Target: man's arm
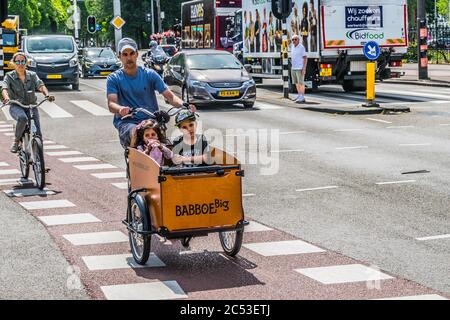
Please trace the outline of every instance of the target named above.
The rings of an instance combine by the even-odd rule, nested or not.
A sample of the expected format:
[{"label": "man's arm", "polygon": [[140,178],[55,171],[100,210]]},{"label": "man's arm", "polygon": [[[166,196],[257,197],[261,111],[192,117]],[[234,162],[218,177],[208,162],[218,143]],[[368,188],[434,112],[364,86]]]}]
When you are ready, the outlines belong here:
[{"label": "man's arm", "polygon": [[305,75],[307,66],[307,58],[306,54],[303,58],[304,61],[303,62],[302,74]]},{"label": "man's arm", "polygon": [[129,107],[125,107],[118,104],[118,98],[117,94],[108,94],[107,99],[108,97],[108,108],[111,113],[116,114],[120,114],[122,117],[128,114],[130,110],[130,108]]},{"label": "man's arm", "polygon": [[52,94],[50,97],[49,92],[45,85],[42,84],[39,88],[38,90],[42,93],[43,93],[45,97],[48,97],[50,102],[54,101],[55,99],[55,98]]}]

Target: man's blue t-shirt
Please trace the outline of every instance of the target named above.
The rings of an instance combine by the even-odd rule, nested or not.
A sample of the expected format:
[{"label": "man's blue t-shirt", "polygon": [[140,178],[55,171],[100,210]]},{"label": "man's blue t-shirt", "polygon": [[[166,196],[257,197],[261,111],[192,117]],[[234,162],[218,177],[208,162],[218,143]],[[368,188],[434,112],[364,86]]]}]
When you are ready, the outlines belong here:
[{"label": "man's blue t-shirt", "polygon": [[[162,93],[168,88],[159,75],[154,70],[143,68],[139,66],[136,74],[133,78],[129,76],[121,69],[109,75],[107,79],[107,95],[112,94],[118,94],[118,104],[122,106],[135,107],[142,107],[154,112],[158,110],[158,106],[155,91],[156,90],[160,93]],[[141,112],[132,118],[120,119],[120,115],[116,114],[113,121],[115,127],[118,128],[119,124],[123,122],[130,122],[137,123],[148,118],[148,115]]]}]

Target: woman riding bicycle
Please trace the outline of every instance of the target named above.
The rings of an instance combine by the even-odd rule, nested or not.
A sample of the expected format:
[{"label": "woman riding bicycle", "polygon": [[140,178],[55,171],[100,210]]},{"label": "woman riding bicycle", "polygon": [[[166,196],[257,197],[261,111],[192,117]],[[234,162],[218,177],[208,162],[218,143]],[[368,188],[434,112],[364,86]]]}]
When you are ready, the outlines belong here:
[{"label": "woman riding bicycle", "polygon": [[[55,100],[54,96],[50,96],[47,89],[42,80],[38,77],[36,73],[32,71],[26,70],[27,58],[25,54],[21,52],[17,52],[13,57],[11,61],[15,69],[5,75],[4,83],[2,89],[2,93],[3,103],[6,104],[11,100],[16,100],[25,105],[36,104],[37,98],[35,94],[36,90],[40,91],[50,102]],[[38,134],[41,136],[39,116],[37,108],[32,111],[24,109],[17,105],[12,104],[10,107],[10,115],[17,121],[14,141],[10,150],[13,153],[17,153],[18,151],[20,141],[27,124],[29,112],[34,112],[35,122]]]}]

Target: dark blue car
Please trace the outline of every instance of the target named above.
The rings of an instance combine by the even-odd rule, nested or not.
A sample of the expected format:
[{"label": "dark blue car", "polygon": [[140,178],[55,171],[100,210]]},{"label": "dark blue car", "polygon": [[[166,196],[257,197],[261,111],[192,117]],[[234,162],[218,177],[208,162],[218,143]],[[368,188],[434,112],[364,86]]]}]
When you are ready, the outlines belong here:
[{"label": "dark blue car", "polygon": [[82,77],[84,78],[96,76],[106,76],[122,67],[122,63],[120,61],[116,56],[111,48],[107,47],[102,48],[96,47],[89,47],[82,50],[82,55],[80,59]]}]

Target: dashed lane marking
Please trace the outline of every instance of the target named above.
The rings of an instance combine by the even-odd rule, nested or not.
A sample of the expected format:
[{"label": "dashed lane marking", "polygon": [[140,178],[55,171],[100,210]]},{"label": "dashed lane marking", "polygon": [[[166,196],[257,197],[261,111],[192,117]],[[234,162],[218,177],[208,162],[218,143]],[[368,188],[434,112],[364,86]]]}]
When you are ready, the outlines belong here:
[{"label": "dashed lane marking", "polygon": [[75,157],[71,158],[58,158],[58,160],[63,162],[66,163],[84,162],[89,162],[100,161],[100,160],[93,157]]},{"label": "dashed lane marking", "polygon": [[4,190],[4,193],[10,197],[19,197],[36,196],[49,195],[53,195],[56,193],[55,192],[46,188],[45,189],[41,190],[37,188],[24,188],[22,189]]},{"label": "dashed lane marking", "polygon": [[259,223],[254,221],[250,221],[248,225],[244,227],[244,231],[247,232],[256,232],[269,231],[273,230],[273,229]]},{"label": "dashed lane marking", "polygon": [[55,103],[46,101],[39,107],[52,118],[68,118],[73,117],[73,115],[69,113],[56,104]]},{"label": "dashed lane marking", "polygon": [[127,284],[108,286],[102,286],[101,289],[105,296],[109,300],[157,300],[180,299],[189,298],[176,281],[171,280],[169,281],[158,281],[146,283]]},{"label": "dashed lane marking", "polygon": [[42,216],[38,216],[39,221],[40,220],[48,226],[75,224],[88,223],[100,222],[102,221],[97,218],[89,213],[83,213],[79,214],[59,215]]},{"label": "dashed lane marking", "polygon": [[347,132],[360,131],[364,129],[358,129],[354,128],[356,129],[337,129],[333,131],[336,132]]},{"label": "dashed lane marking", "polygon": [[78,107],[96,116],[112,116],[112,113],[111,113],[107,110],[87,100],[78,100],[74,101],[69,101],[74,104]]},{"label": "dashed lane marking", "polygon": [[305,242],[301,240],[290,240],[288,241],[269,242],[255,243],[243,244],[244,247],[259,254],[263,256],[273,256],[284,255],[297,254],[314,253],[325,252],[325,250]]},{"label": "dashed lane marking", "polygon": [[12,128],[13,127],[12,124],[2,124],[1,123],[0,128]]},{"label": "dashed lane marking", "polygon": [[404,147],[415,146],[429,146],[432,144],[430,143],[418,143],[414,144],[400,144],[398,145]]},{"label": "dashed lane marking", "polygon": [[373,118],[365,118],[368,120],[379,122],[384,123],[391,124],[392,122],[384,120]]},{"label": "dashed lane marking", "polygon": [[123,233],[119,231],[110,231],[106,232],[81,233],[75,234],[66,234],[62,236],[72,244],[72,245],[79,246],[83,245],[104,244],[122,242],[128,242],[128,237]]},{"label": "dashed lane marking", "polygon": [[82,155],[83,153],[79,151],[53,151],[51,152],[46,152],[47,155],[52,156],[59,156],[76,155]]},{"label": "dashed lane marking", "polygon": [[296,152],[304,152],[304,150],[302,149],[290,149],[285,150],[271,150],[271,153],[281,153]]},{"label": "dashed lane marking", "polygon": [[402,180],[400,181],[395,181],[385,182],[381,182],[375,183],[378,185],[385,185],[394,184],[411,183],[416,182],[416,180]]},{"label": "dashed lane marking", "polygon": [[433,240],[442,239],[450,238],[450,234],[445,234],[441,235],[431,236],[416,238],[416,240],[421,241]]},{"label": "dashed lane marking", "polygon": [[81,165],[74,165],[74,167],[80,170],[90,170],[109,169],[117,169],[117,167],[113,165],[104,163],[106,164],[99,164]]},{"label": "dashed lane marking", "polygon": [[346,150],[361,149],[366,149],[370,147],[366,146],[351,146],[349,147],[338,147],[334,149],[339,150]]},{"label": "dashed lane marking", "polygon": [[441,126],[450,126],[450,124],[438,124]]},{"label": "dashed lane marking", "polygon": [[274,110],[283,109],[283,107],[270,104],[263,103],[259,102],[257,102],[256,104],[255,102],[255,107],[261,110]]},{"label": "dashed lane marking", "polygon": [[435,294],[424,294],[426,295],[421,295],[405,296],[393,297],[389,298],[375,299],[373,300],[448,300],[448,299],[442,296]]},{"label": "dashed lane marking", "polygon": [[414,126],[410,125],[406,125],[408,126],[389,126],[385,128],[390,129],[399,129],[410,128],[414,128]]},{"label": "dashed lane marking", "polygon": [[4,169],[0,170],[0,175],[6,175],[21,174],[21,172],[19,170],[15,169]]},{"label": "dashed lane marking", "polygon": [[321,267],[294,269],[297,272],[324,284],[334,284],[367,281],[376,281],[390,279],[394,278],[378,270],[359,264],[351,264],[349,265],[342,265]]},{"label": "dashed lane marking", "polygon": [[126,176],[126,172],[114,172],[110,173],[96,173],[90,174],[93,176],[100,179],[104,179],[121,178],[125,178]]},{"label": "dashed lane marking", "polygon": [[145,265],[137,264],[131,254],[108,255],[94,256],[83,256],[82,258],[84,262],[89,270],[106,270],[119,269],[136,268],[159,267],[166,267],[165,263],[160,260],[154,253],[150,253],[149,259]]},{"label": "dashed lane marking", "polygon": [[297,192],[314,191],[321,190],[331,189],[335,189],[339,187],[337,186],[325,186],[323,187],[308,188],[300,189],[296,189]]},{"label": "dashed lane marking", "polygon": [[128,189],[128,183],[126,182],[122,182],[118,183],[112,183],[112,185],[119,189],[124,190]]},{"label": "dashed lane marking", "polygon": [[67,200],[63,199],[61,200],[47,200],[39,201],[23,202],[19,202],[19,204],[28,210],[50,209],[56,208],[60,208],[75,207],[75,204]]},{"label": "dashed lane marking", "polygon": [[48,145],[43,148],[46,150],[54,150],[63,149],[67,149],[68,147],[61,145]]}]

